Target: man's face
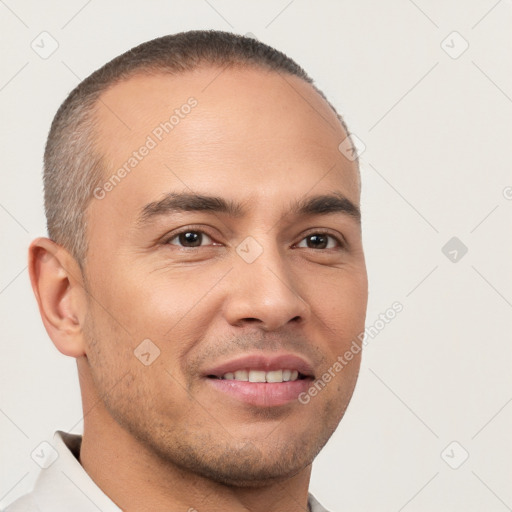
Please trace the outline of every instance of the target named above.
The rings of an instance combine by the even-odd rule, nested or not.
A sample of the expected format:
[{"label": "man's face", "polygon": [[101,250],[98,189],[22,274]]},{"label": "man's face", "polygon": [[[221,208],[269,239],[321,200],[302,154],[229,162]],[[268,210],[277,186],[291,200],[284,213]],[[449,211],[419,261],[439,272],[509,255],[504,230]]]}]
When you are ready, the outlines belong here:
[{"label": "man's face", "polygon": [[[357,168],[337,150],[346,135],[330,108],[309,85],[294,77],[258,70],[204,68],[174,77],[138,75],[109,89],[99,101],[97,121],[98,146],[107,167],[103,184],[117,173],[112,186],[101,186],[87,212],[89,247],[86,270],[90,295],[85,328],[87,358],[95,388],[87,392],[101,397],[109,414],[152,453],[184,469],[226,484],[248,485],[294,475],[309,465],[337,427],[353,392],[360,363],[359,353],[305,404],[297,398],[336,363],[364,328],[367,298],[367,280],[359,220],[348,207],[359,204]],[[178,208],[171,193],[218,197],[230,205],[238,205],[238,211],[226,211],[215,201]],[[299,210],[295,207],[321,194],[347,198],[335,207]],[[283,382],[249,382],[242,380],[273,380],[294,379],[298,370],[300,378]]]}]

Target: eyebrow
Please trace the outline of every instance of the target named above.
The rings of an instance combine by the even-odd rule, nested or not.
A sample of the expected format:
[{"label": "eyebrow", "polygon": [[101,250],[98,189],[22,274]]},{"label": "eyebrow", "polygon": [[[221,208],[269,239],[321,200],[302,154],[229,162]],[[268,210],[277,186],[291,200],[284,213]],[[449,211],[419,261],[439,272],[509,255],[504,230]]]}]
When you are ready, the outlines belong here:
[{"label": "eyebrow", "polygon": [[[157,217],[180,212],[203,211],[209,212],[222,213],[235,218],[241,218],[248,213],[243,203],[225,199],[221,197],[189,193],[176,193],[172,192],[167,194],[160,200],[146,204],[141,210],[138,221],[139,225],[145,225]],[[359,207],[339,192],[306,197],[292,203],[289,210],[290,214],[298,216],[326,215],[334,213],[341,213],[353,218],[357,223],[361,223],[361,215]]]}]

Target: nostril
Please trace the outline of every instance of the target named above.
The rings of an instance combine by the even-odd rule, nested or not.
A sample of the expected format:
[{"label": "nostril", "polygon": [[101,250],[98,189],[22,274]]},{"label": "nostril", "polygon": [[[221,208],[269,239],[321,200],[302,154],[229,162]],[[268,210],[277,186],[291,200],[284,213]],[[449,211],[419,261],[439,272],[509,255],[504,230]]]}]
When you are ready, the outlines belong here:
[{"label": "nostril", "polygon": [[257,318],[249,317],[247,318],[242,318],[238,323],[237,321],[237,326],[242,327],[246,324],[261,323],[261,320]]}]

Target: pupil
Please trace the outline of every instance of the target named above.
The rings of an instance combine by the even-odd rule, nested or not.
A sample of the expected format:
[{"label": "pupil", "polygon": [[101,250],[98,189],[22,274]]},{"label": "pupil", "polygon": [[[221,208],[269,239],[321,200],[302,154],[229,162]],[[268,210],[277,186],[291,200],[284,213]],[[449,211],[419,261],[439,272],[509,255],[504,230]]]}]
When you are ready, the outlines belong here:
[{"label": "pupil", "polygon": [[310,241],[313,241],[313,248],[325,248],[327,244],[327,237],[320,235],[310,235],[309,238]]},{"label": "pupil", "polygon": [[196,232],[185,232],[187,233],[182,233],[180,236],[180,242],[184,245],[188,244],[194,246],[200,246],[201,242],[200,234]]}]

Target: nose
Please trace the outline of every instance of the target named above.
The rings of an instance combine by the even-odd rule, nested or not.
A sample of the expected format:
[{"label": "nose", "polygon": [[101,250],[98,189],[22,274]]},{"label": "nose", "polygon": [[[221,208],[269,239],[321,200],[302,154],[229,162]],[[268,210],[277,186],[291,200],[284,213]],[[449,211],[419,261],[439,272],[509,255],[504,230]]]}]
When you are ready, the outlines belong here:
[{"label": "nose", "polygon": [[267,331],[277,330],[289,323],[302,323],[308,319],[311,313],[309,304],[302,298],[299,292],[298,282],[277,248],[272,249],[266,248],[256,260],[251,263],[236,255],[233,269],[230,273],[230,285],[224,305],[224,314],[226,319],[231,325],[239,327],[250,324],[256,325]]}]

